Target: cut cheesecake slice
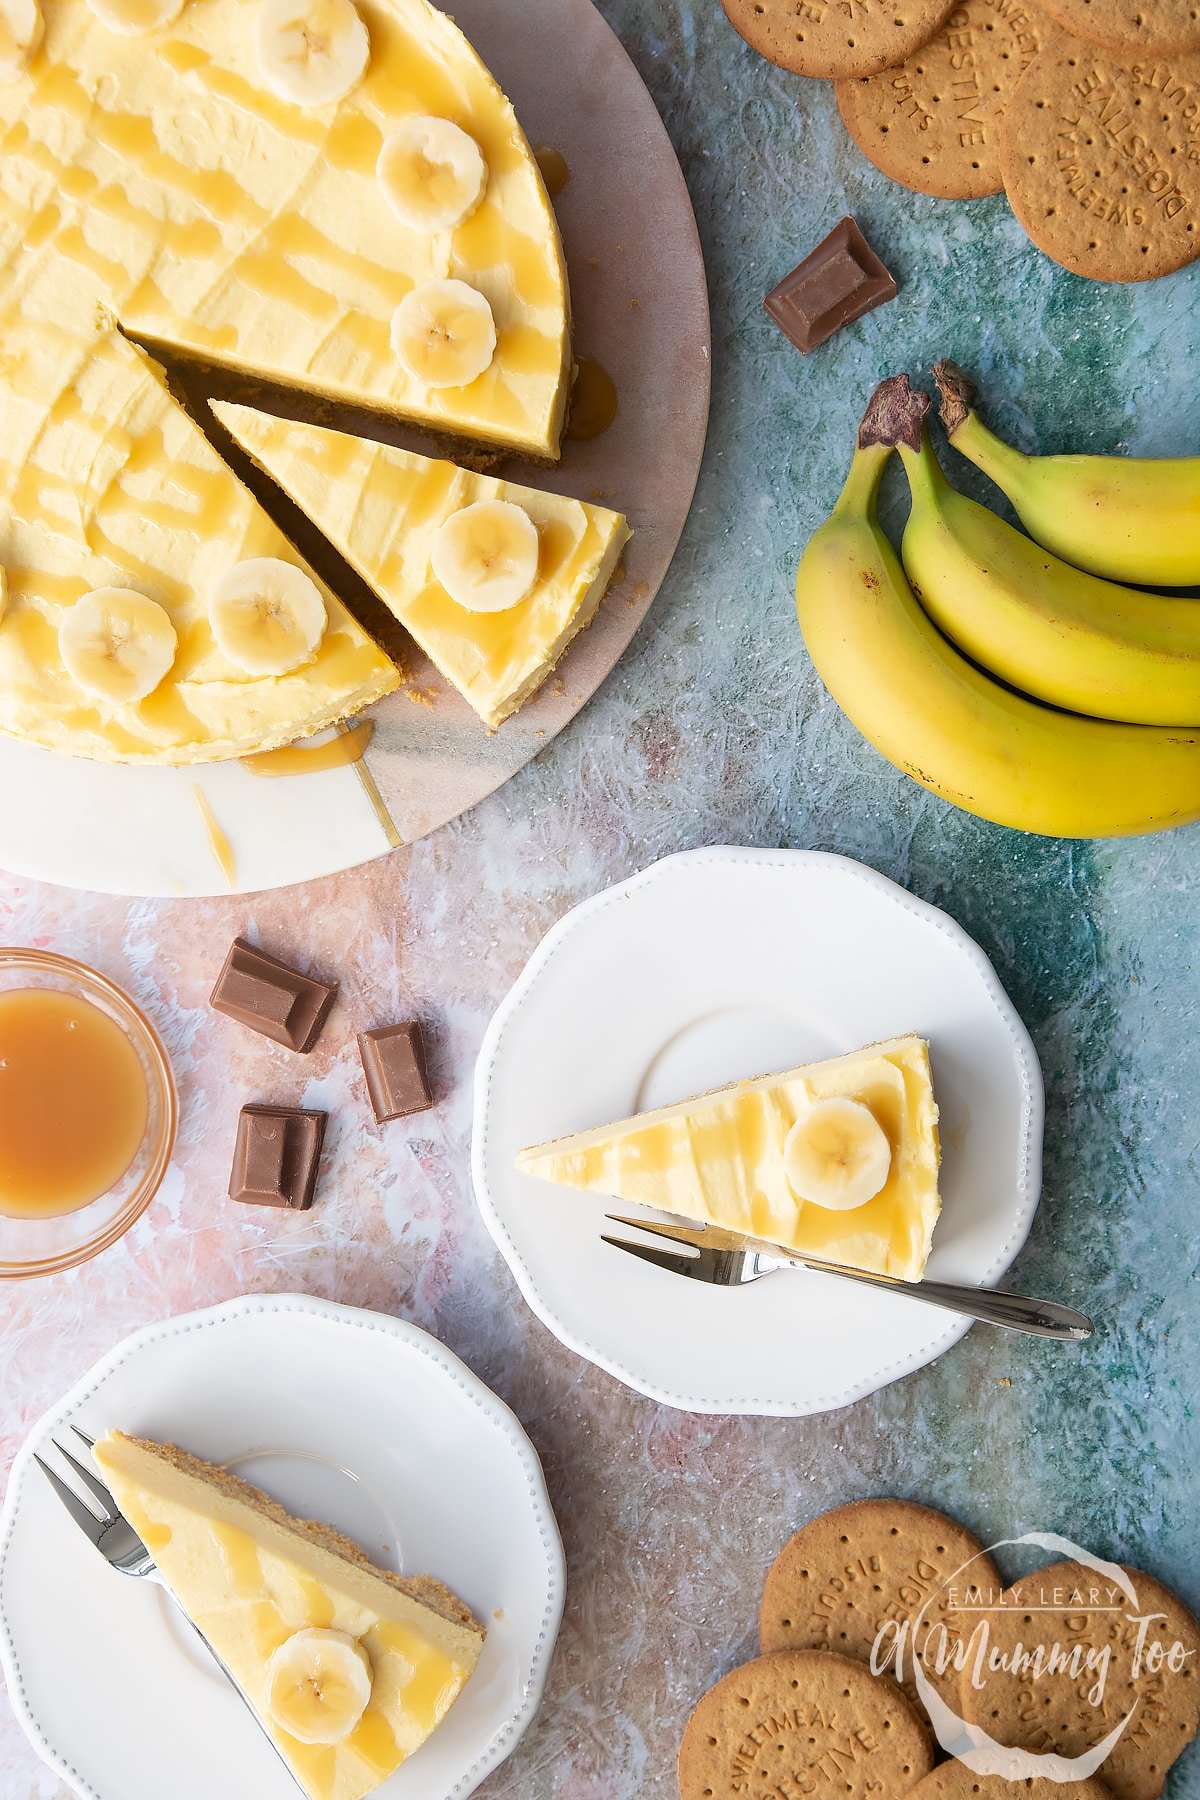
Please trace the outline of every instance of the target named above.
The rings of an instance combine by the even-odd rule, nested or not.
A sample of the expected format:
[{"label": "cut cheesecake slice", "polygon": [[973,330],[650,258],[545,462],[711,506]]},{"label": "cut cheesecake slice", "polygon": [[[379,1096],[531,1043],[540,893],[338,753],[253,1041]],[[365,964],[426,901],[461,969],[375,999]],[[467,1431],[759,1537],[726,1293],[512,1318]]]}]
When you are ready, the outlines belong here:
[{"label": "cut cheesecake slice", "polygon": [[[358,712],[399,685],[398,671],[334,596],[322,585],[168,392],[158,367],[114,328],[54,339],[18,324],[5,339],[0,380],[0,732],[70,755],[108,761],[197,764],[284,745]],[[257,605],[215,605],[231,575],[251,563],[254,575],[286,584]]]},{"label": "cut cheesecake slice", "polygon": [[[434,664],[492,728],[514,713],[541,685],[577,633],[590,622],[608,587],[630,534],[623,516],[591,504],[537,491],[337,431],[286,421],[244,406],[212,401],[213,412],[255,462],[297,503],[398,618]],[[522,597],[493,611],[488,593],[471,594],[472,583],[487,589],[482,549],[470,564],[471,546],[458,546],[451,570],[441,552],[448,524],[468,508],[498,503],[532,520],[530,584]]]},{"label": "cut cheesecake slice", "polygon": [[778,1244],[805,1257],[917,1281],[924,1271],[940,1206],[938,1118],[926,1041],[910,1035],[787,1072],[739,1082],[687,1101],[520,1151],[516,1167],[525,1174]]},{"label": "cut cheesecake slice", "polygon": [[294,1519],[265,1494],[226,1471],[171,1446],[111,1432],[96,1442],[94,1455],[121,1511],[149,1549],[170,1592],[225,1664],[299,1784],[311,1800],[361,1800],[413,1754],[440,1724],[477,1666],[485,1634],[465,1606],[441,1583],[426,1577],[405,1577],[375,1568],[359,1548],[329,1527]]}]

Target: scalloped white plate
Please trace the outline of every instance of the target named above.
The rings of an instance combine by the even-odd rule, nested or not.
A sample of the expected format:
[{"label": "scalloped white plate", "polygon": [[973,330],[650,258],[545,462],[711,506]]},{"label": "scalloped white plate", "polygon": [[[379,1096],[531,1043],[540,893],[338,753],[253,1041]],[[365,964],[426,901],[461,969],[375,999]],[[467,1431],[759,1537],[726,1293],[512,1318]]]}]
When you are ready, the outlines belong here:
[{"label": "scalloped white plate", "polygon": [[422,1330],[391,1318],[303,1296],[260,1296],[177,1317],[137,1333],[116,1348],[43,1418],[17,1456],[0,1521],[0,1655],[14,1708],[36,1751],[79,1794],[94,1800],[296,1799],[297,1790],[242,1702],[200,1649],[161,1588],[114,1573],[72,1522],[31,1457],[74,1420],[93,1435],[111,1426],[175,1441],[254,1480],[300,1516],[330,1520],[387,1566],[437,1575],[458,1591],[488,1629],[478,1670],[440,1729],[378,1792],[380,1800],[458,1800],[513,1750],[537,1709],[561,1619],[565,1579],[561,1544],[536,1454],[516,1418],[455,1356]]},{"label": "scalloped white plate", "polygon": [[821,1274],[778,1274],[742,1290],[717,1290],[665,1273],[600,1242],[611,1203],[516,1173],[518,1149],[749,1076],[828,1056],[913,1029],[929,1038],[942,1123],[944,1205],[928,1270],[930,1278],[995,1285],[1027,1238],[1039,1195],[1044,1101],[1041,1075],[1032,1043],[980,948],[950,919],[858,862],[820,853],[713,848],[671,857],[576,908],[550,932],[499,1009],[485,1038],[475,1080],[474,1181],[481,1212],[530,1306],[564,1344],[653,1399],[700,1413],[805,1415],[847,1404],[928,1363],[960,1339],[968,1324],[902,1296],[864,1290]]}]

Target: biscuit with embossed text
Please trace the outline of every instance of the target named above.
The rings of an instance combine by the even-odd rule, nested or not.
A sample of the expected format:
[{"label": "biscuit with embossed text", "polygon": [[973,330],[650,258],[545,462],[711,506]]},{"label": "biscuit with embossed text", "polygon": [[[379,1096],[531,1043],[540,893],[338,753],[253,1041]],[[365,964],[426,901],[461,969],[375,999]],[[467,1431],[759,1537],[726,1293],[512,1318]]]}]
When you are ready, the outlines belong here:
[{"label": "biscuit with embossed text", "polygon": [[956,0],[722,0],[725,12],[740,35],[770,62],[801,75],[834,79],[867,75],[901,62],[935,34],[954,7]]},{"label": "biscuit with embossed text", "polygon": [[[892,1499],[869,1499],[840,1507],[810,1522],[791,1537],[767,1573],[760,1613],[761,1644],[764,1651],[797,1648],[831,1650],[867,1663],[878,1639],[884,1649],[902,1648],[900,1681],[911,1703],[923,1713],[913,1675],[912,1620],[925,1607],[919,1650],[939,1648],[926,1642],[931,1629],[944,1624],[947,1642],[969,1637],[976,1615],[959,1609],[999,1596],[1004,1583],[978,1540],[946,1515],[915,1503]],[[934,1687],[957,1697],[958,1673],[951,1663],[939,1676],[936,1657],[927,1655],[922,1667]]]},{"label": "biscuit with embossed text", "polygon": [[1125,59],[1060,36],[1034,59],[1009,100],[1001,134],[1001,170],[1011,207],[1034,243],[1055,261],[1078,274],[1102,281],[1135,282],[1171,273],[1200,256],[1200,55]]},{"label": "biscuit with embossed text", "polygon": [[1044,0],[1047,12],[1069,31],[1089,42],[1120,53],[1135,51],[1200,51],[1200,0]]},{"label": "biscuit with embossed text", "polygon": [[978,1643],[976,1661],[964,1671],[961,1693],[962,1714],[998,1743],[1076,1759],[1093,1750],[1122,1725],[1121,1734],[1095,1774],[1116,1800],[1158,1800],[1172,1764],[1200,1729],[1200,1626],[1180,1600],[1153,1578],[1131,1568],[1121,1571],[1133,1591],[1132,1599],[1114,1579],[1070,1561],[1039,1569],[1007,1591],[1003,1606],[988,1614],[988,1640]]},{"label": "biscuit with embossed text", "polygon": [[1000,127],[1007,102],[1022,74],[1055,31],[1035,0],[960,0],[939,32],[900,65],[867,77],[836,83],[839,111],[852,137],[875,167],[910,189],[945,199],[972,199],[1002,191],[999,149]]},{"label": "biscuit with embossed text", "polygon": [[680,1800],[758,1800],[759,1796],[827,1794],[842,1800],[901,1800],[933,1767],[933,1742],[927,1729],[889,1676],[874,1677],[863,1665],[825,1651],[786,1651],[761,1657],[731,1672],[700,1700],[686,1726],[679,1755]]}]

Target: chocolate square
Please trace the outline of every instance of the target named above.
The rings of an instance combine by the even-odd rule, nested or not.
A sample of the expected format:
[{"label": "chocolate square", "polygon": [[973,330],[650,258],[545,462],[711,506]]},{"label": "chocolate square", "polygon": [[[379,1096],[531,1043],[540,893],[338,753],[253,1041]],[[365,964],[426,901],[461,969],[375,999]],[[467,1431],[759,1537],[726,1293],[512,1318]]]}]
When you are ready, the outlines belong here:
[{"label": "chocolate square", "polygon": [[854,218],[847,214],[826,238],[767,295],[763,305],[796,348],[806,355],[847,324],[896,296],[897,282],[867,242]]},{"label": "chocolate square", "polygon": [[299,972],[240,938],[235,940],[209,999],[213,1008],[292,1050],[305,1054],[313,1048],[336,997],[338,989]]},{"label": "chocolate square", "polygon": [[324,1112],[247,1103],[240,1113],[229,1188],[230,1198],[245,1203],[307,1211],[313,1203],[327,1116]]},{"label": "chocolate square", "polygon": [[405,1022],[358,1034],[358,1045],[370,1098],[377,1122],[382,1123],[423,1111],[432,1105],[422,1033],[418,1022]]}]

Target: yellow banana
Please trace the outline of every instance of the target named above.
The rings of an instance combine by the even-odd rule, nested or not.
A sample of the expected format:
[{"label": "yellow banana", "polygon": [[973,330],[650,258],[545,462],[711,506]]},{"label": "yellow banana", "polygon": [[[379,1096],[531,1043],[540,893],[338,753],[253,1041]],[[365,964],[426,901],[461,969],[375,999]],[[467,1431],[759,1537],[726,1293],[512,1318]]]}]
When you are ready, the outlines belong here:
[{"label": "yellow banana", "polygon": [[907,405],[914,421],[910,441],[917,444],[926,397],[909,394],[907,376],[883,383],[869,405],[847,481],[830,518],[813,536],[800,563],[796,587],[799,622],[815,665],[836,702],[880,753],[915,780],[963,809],[1004,825],[1053,836],[1092,837],[1143,833],[1200,819],[1200,733],[1109,723],[1055,712],[1008,690],[979,671],[952,647],[922,612],[876,516],[879,481],[891,450],[879,439],[898,436],[887,417]]},{"label": "yellow banana", "polygon": [[926,614],[964,653],[1011,685],[1055,706],[1101,718],[1153,725],[1200,725],[1200,601],[1148,593],[1099,579],[1059,560],[984,507],[956,491],[943,474],[926,431],[917,450],[900,445],[912,492],[912,508],[901,546],[904,568]]},{"label": "yellow banana", "polygon": [[1035,456],[1023,454],[994,435],[973,410],[974,387],[955,365],[943,360],[933,369],[942,397],[941,416],[952,445],[1001,487],[1034,540],[1065,560],[1100,577],[1149,586],[1185,586],[1200,583],[1200,457],[1165,459],[1086,455]]}]

